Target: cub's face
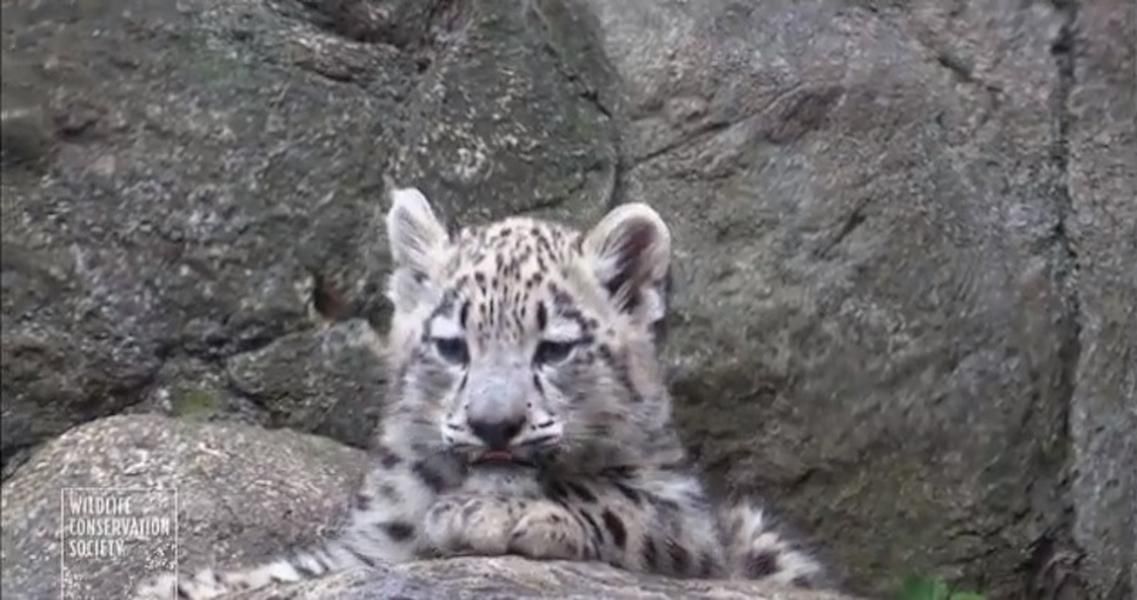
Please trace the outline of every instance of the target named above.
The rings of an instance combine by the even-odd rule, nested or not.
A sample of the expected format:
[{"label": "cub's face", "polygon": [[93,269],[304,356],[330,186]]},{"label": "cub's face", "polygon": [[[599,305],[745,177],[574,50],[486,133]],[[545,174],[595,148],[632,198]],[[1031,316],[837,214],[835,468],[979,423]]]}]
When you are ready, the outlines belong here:
[{"label": "cub's face", "polygon": [[395,307],[388,351],[395,378],[393,408],[387,429],[402,427],[406,439],[461,456],[473,466],[546,466],[554,461],[585,468],[636,464],[649,450],[669,417],[669,405],[657,368],[651,326],[663,316],[662,283],[667,271],[670,240],[666,226],[651,208],[637,204],[618,207],[585,235],[551,223],[516,217],[450,235],[417,189],[395,190],[387,222],[394,266],[387,292]]}]

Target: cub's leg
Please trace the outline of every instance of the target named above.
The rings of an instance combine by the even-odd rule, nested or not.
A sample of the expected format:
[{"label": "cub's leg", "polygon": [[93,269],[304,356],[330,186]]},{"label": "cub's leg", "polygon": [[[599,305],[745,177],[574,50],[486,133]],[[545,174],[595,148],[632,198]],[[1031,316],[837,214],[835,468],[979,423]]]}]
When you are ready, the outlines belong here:
[{"label": "cub's leg", "polygon": [[136,600],[167,600],[171,598],[208,599],[238,591],[255,589],[279,582],[295,582],[320,577],[332,572],[354,567],[406,561],[416,557],[421,551],[423,516],[446,484],[447,472],[431,465],[430,461],[416,460],[409,456],[400,456],[390,451],[382,451],[376,465],[367,475],[355,499],[354,505],[340,534],[332,539],[310,548],[294,550],[274,560],[250,568],[222,571],[207,569],[175,578],[171,573],[145,580],[135,591]]},{"label": "cub's leg", "polygon": [[550,479],[545,484],[545,493],[550,504],[526,514],[513,533],[512,547],[533,558],[565,558],[579,560],[598,560],[624,569],[681,577],[710,577],[723,573],[725,564],[715,522],[700,483],[696,478],[678,471],[654,469],[623,469],[592,477]]},{"label": "cub's leg", "polygon": [[812,556],[790,540],[761,509],[744,502],[725,510],[725,519],[710,504],[697,477],[674,471],[645,469],[587,478],[551,480],[545,483],[546,499],[527,506],[511,533],[508,551],[536,558],[603,561],[621,568],[678,577],[735,578],[772,581],[807,588],[824,586],[826,582],[820,565]]}]

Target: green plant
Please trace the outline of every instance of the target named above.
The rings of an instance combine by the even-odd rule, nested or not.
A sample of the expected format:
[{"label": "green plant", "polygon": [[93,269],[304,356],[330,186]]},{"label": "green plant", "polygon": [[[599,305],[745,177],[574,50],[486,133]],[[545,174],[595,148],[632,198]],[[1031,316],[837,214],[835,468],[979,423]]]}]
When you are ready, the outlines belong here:
[{"label": "green plant", "polygon": [[984,600],[984,596],[980,593],[954,590],[941,577],[920,577],[914,576],[906,578],[897,597],[897,600]]}]

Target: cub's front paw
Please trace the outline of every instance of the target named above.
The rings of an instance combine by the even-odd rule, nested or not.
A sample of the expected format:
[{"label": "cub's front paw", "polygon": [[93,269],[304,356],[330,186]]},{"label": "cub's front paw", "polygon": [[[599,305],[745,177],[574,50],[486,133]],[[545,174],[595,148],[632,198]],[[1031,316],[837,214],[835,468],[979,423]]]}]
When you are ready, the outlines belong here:
[{"label": "cub's front paw", "polygon": [[549,502],[542,502],[532,505],[515,525],[510,535],[508,548],[509,552],[536,559],[585,560],[588,546],[587,534],[577,521],[572,518],[563,507]]},{"label": "cub's front paw", "polygon": [[489,496],[462,495],[442,498],[433,505],[426,515],[424,534],[431,547],[441,556],[474,555],[494,556],[507,554],[509,534],[517,520],[520,508],[515,500]]}]

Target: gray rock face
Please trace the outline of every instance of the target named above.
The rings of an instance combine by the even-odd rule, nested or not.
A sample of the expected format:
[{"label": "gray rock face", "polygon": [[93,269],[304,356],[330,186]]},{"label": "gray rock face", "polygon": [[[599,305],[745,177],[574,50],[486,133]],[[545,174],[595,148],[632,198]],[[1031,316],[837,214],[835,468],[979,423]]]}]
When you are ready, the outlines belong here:
[{"label": "gray rock face", "polygon": [[606,30],[606,46],[628,84],[631,98],[627,198],[661,205],[673,226],[679,253],[671,356],[679,417],[697,454],[723,486],[771,496],[824,542],[862,590],[883,596],[905,572],[940,572],[1001,598],[1047,583],[1032,566],[1074,549],[1062,521],[1070,445],[1065,433],[1080,345],[1078,301],[1071,274],[1078,268],[1067,235],[1066,165],[1055,153],[1066,142],[1059,126],[1064,78],[1051,50],[1069,26],[1069,15],[1048,6],[802,2],[760,3],[709,2],[662,6],[654,2],[594,3]]},{"label": "gray rock face", "polygon": [[[43,111],[49,137],[35,163],[29,159],[5,169],[3,185],[3,454],[32,445],[71,426],[142,401],[167,362],[190,357],[220,373],[220,363],[315,325],[309,310],[316,303],[331,317],[367,316],[380,302],[365,261],[380,178],[399,101],[413,83],[414,62],[387,46],[347,41],[304,19],[302,3],[198,2],[5,3],[4,63],[24,74],[13,83],[5,76],[5,110]],[[347,74],[321,71],[328,52]]]},{"label": "gray rock face", "polygon": [[[347,507],[367,461],[364,453],[321,437],[236,424],[208,424],[155,416],[115,416],[76,428],[45,445],[2,486],[2,596],[11,599],[59,597],[61,571],[61,500],[65,488],[177,489],[177,544],[182,568],[262,560],[290,545],[309,543],[330,532]],[[147,546],[130,541],[124,554],[111,560],[72,556],[68,547],[68,572],[77,574],[87,598],[122,598],[140,577],[149,576]],[[78,531],[63,541],[82,539]],[[102,539],[126,539],[122,536],[102,535]],[[168,517],[173,504],[163,507]]]},{"label": "gray rock face", "polygon": [[1122,599],[1137,593],[1137,397],[1137,205],[1137,48],[1132,37],[1137,29],[1137,6],[1130,2],[1096,1],[1077,5],[1076,26],[1070,30],[1063,65],[1068,84],[1065,157],[1069,174],[1069,222],[1079,266],[1080,346],[1076,383],[1070,409],[1070,428],[1075,474],[1070,494],[1075,510],[1073,536],[1087,553],[1085,572],[1100,597]]},{"label": "gray rock face", "polygon": [[[33,448],[77,424],[119,412],[147,412],[297,429],[362,447],[374,427],[384,379],[372,354],[387,311],[380,292],[388,258],[381,224],[384,178],[420,187],[455,221],[480,221],[518,211],[588,224],[614,202],[646,201],[658,208],[675,233],[675,281],[667,356],[683,435],[717,488],[762,495],[816,540],[856,591],[883,597],[907,574],[940,574],[991,596],[1126,598],[1137,590],[1137,480],[1137,368],[1137,180],[1134,7],[1118,0],[1042,3],[629,1],[567,0],[460,2],[278,0],[48,3],[4,2],[0,343],[5,489],[33,490],[50,457],[21,467]],[[5,516],[5,542],[17,535],[27,514]],[[144,434],[120,427],[121,445]]]}]

